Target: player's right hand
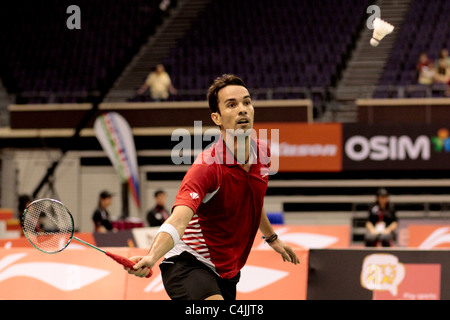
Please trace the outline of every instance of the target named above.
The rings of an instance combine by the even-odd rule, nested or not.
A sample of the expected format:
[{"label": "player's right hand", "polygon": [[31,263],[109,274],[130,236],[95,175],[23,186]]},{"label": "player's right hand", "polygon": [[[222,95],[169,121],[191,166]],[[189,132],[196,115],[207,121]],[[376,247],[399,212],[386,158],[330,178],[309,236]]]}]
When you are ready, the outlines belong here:
[{"label": "player's right hand", "polygon": [[130,258],[131,261],[136,263],[132,269],[124,267],[125,270],[130,274],[134,275],[138,277],[146,277],[150,274],[152,273],[151,267],[149,265],[148,257],[146,256],[135,256]]}]

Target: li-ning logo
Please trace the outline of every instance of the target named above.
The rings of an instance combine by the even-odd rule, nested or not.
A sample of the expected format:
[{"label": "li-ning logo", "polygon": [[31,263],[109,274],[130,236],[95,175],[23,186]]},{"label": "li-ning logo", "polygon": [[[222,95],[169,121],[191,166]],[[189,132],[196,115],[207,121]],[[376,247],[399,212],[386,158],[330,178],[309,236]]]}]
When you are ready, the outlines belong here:
[{"label": "li-ning logo", "polygon": [[433,145],[436,152],[440,152],[444,151],[446,152],[450,152],[450,143],[449,130],[444,128],[438,130],[437,135],[438,136],[433,136],[431,139]]},{"label": "li-ning logo", "polygon": [[[322,248],[326,248],[331,246],[338,241],[337,237],[326,235],[307,232],[290,232],[289,227],[282,227],[276,229],[277,234],[282,237],[283,241],[289,243],[305,248],[313,249]],[[261,249],[267,248],[267,246],[264,242],[260,242],[262,243],[256,248]]]},{"label": "li-ning logo", "polygon": [[444,227],[436,229],[432,234],[431,234],[419,245],[419,249],[432,249],[437,246],[441,244],[450,243],[450,228],[448,227]]},{"label": "li-ning logo", "polygon": [[405,277],[405,267],[402,263],[401,264],[396,256],[389,254],[373,254],[366,257],[364,260],[361,273],[361,286],[372,291],[389,291],[393,296],[397,296],[398,292],[398,287]]},{"label": "li-ning logo", "polygon": [[199,198],[199,195],[195,192],[191,192],[190,195],[193,200],[194,198],[194,200]]},{"label": "li-ning logo", "polygon": [[96,268],[65,263],[49,262],[25,262],[17,263],[15,262],[25,257],[27,253],[18,253],[5,256],[0,261],[0,283],[16,277],[30,277],[45,283],[62,291],[68,292],[80,289],[89,285],[109,275],[109,271]]}]

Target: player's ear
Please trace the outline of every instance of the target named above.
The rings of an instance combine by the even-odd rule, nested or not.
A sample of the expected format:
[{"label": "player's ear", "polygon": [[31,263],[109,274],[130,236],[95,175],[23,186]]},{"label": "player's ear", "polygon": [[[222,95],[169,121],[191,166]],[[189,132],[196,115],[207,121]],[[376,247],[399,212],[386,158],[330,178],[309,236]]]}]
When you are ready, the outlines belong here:
[{"label": "player's ear", "polygon": [[222,122],[221,115],[217,112],[213,112],[215,113],[211,113],[211,118],[213,121],[217,126],[221,126]]}]

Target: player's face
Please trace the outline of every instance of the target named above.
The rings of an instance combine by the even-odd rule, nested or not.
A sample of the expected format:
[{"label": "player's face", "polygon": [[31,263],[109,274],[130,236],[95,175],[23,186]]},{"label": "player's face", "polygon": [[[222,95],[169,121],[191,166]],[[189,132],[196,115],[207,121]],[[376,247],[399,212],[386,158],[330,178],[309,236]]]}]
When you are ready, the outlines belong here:
[{"label": "player's face", "polygon": [[221,127],[222,130],[234,130],[241,129],[245,131],[253,128],[254,114],[254,110],[249,92],[245,87],[237,85],[229,85],[218,92],[218,106],[220,113],[214,113],[213,118],[214,122]]}]

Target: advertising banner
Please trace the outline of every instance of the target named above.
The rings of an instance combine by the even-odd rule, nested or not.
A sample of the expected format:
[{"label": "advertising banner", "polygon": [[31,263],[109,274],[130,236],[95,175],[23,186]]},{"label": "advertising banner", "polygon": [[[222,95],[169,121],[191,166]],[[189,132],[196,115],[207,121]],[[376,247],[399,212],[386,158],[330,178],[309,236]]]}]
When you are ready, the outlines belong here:
[{"label": "advertising banner", "polygon": [[264,139],[266,134],[272,153],[272,172],[334,172],[360,170],[445,170],[450,169],[450,128],[444,125],[411,125],[407,124],[395,125],[372,125],[329,123],[325,124],[286,123],[256,123],[254,128],[258,138]]},{"label": "advertising banner", "polygon": [[[0,249],[0,299],[5,300],[80,300],[90,299],[101,300],[116,300],[124,298],[124,288],[126,284],[126,273],[122,266],[95,250],[90,249],[85,246],[71,243],[65,250],[57,254],[46,254],[34,249]],[[110,248],[111,253],[128,256],[128,249]]]},{"label": "advertising banner", "polygon": [[[17,249],[0,249],[0,300],[7,300],[140,300],[165,300],[169,299],[164,289],[158,262],[153,269],[154,273],[151,278],[139,278],[128,274],[119,264],[102,254],[81,244],[71,243],[65,250],[57,254],[46,254],[34,249],[23,248]],[[241,277],[237,290],[237,299],[260,300],[306,300],[308,250],[294,249],[301,260],[300,266],[283,262],[281,256],[272,250],[252,250],[246,265],[242,270]],[[149,249],[125,248],[104,248],[112,253],[127,257],[146,254]]]},{"label": "advertising banner", "polygon": [[447,250],[402,250],[388,249],[384,250],[376,249],[348,249],[344,250],[336,249],[311,249],[309,256],[308,290],[307,299],[312,300],[320,299],[341,300],[436,300],[448,300],[450,296],[450,284],[448,280],[450,276],[450,257]]},{"label": "advertising banner", "polygon": [[440,225],[412,225],[408,226],[408,247],[413,247],[421,249],[431,249],[446,248],[450,248],[450,224]]},{"label": "advertising banner", "polygon": [[[274,226],[274,230],[283,241],[291,246],[306,249],[344,248],[348,248],[350,244],[350,237],[351,231],[349,225],[282,225],[278,226]],[[271,249],[261,238],[262,235],[259,230],[254,243],[254,248],[259,249]]]},{"label": "advertising banner", "polygon": [[[24,235],[12,238],[0,239],[0,248],[8,249],[17,248],[34,248]],[[74,232],[74,236],[78,238],[94,245],[97,245],[96,241],[93,234],[89,232]],[[76,248],[78,246],[83,246],[82,244],[74,240],[73,239],[70,245],[68,245],[72,248]]]},{"label": "advertising banner", "polygon": [[428,125],[372,125],[372,126],[353,124],[346,124],[343,128],[343,170],[412,170],[416,169],[423,170],[444,170],[450,168],[450,139],[449,130],[446,126]]},{"label": "advertising banner", "polygon": [[308,262],[308,251],[303,249],[294,249],[300,260],[300,265],[294,265],[283,261],[281,256],[272,250],[252,250],[246,265],[241,272],[241,279],[237,287],[237,300],[305,300],[307,292]]},{"label": "advertising banner", "polygon": [[334,123],[320,124],[290,123],[256,123],[254,127],[258,138],[264,140],[266,134],[269,142],[272,154],[272,171],[285,172],[338,172],[342,170],[342,125]]},{"label": "advertising banner", "polygon": [[[273,251],[261,250],[252,250],[247,263],[241,271],[241,277],[237,287],[237,300],[305,300],[306,296],[308,252],[305,250],[296,250],[296,252],[301,262],[299,266],[288,263],[284,263],[281,257]],[[167,300],[169,298],[163,286],[160,270],[158,266],[153,269],[154,273],[150,279],[143,279],[135,277],[129,277],[126,292],[126,299],[141,300]],[[144,252],[144,250],[138,251],[135,249],[131,252]]]}]

